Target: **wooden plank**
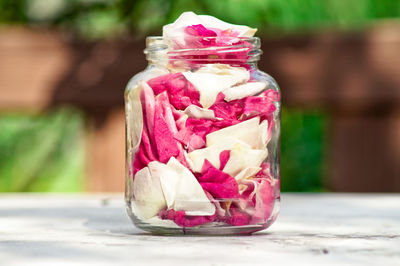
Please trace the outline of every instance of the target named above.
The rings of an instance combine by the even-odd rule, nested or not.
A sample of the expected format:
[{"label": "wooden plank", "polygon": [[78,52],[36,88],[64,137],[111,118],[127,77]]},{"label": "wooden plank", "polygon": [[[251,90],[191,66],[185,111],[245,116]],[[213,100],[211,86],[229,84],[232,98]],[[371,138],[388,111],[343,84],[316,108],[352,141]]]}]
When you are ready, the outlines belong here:
[{"label": "wooden plank", "polygon": [[[341,34],[337,33],[322,33],[276,40],[263,38],[262,47],[264,54],[259,64],[261,69],[275,77],[281,86],[284,106],[309,109],[320,108],[329,112],[333,119],[329,137],[329,167],[330,187],[336,191],[400,191],[399,183],[400,148],[398,144],[400,89],[400,26],[390,25],[374,28],[362,33]],[[54,32],[16,28],[0,28],[0,110],[41,110],[64,104],[73,104],[85,111],[88,117],[91,140],[88,152],[89,170],[88,189],[95,191],[122,191],[123,171],[123,94],[125,85],[132,75],[144,69],[146,62],[143,54],[144,40],[136,40],[93,42],[78,42],[69,40]],[[367,146],[374,152],[364,152]],[[368,144],[367,140],[376,142]],[[117,183],[116,175],[120,176]]]},{"label": "wooden plank", "polygon": [[329,135],[330,141],[331,152],[329,157],[330,161],[329,170],[329,186],[333,191],[356,192],[400,192],[400,109],[396,110],[388,113],[374,113],[358,115],[338,114],[333,114],[333,123],[330,127],[331,131]]},{"label": "wooden plank", "polygon": [[124,109],[120,108],[107,113],[101,113],[93,114],[92,118],[89,122],[89,137],[87,153],[87,179],[86,190],[94,192],[120,192],[124,191],[125,179],[125,120]]},{"label": "wooden plank", "polygon": [[54,32],[40,31],[33,31],[21,28],[0,28],[0,108],[3,110],[32,110],[37,111],[51,104],[53,92],[68,71],[72,66],[72,52],[67,45],[62,42],[60,36]]},{"label": "wooden plank", "polygon": [[[340,194],[289,194],[283,193],[281,198],[283,207],[276,222],[269,228],[252,236],[177,237],[150,235],[134,227],[126,214],[122,195],[79,195],[0,195],[0,228],[4,228],[0,236],[0,254],[3,265],[161,265],[169,266],[204,265],[290,265],[330,265],[398,265],[400,260],[400,239],[399,235],[400,221],[400,195]],[[199,252],[203,250],[213,252]]]},{"label": "wooden plank", "polygon": [[[261,69],[275,77],[282,88],[283,101],[286,106],[331,108],[353,111],[360,111],[381,106],[393,106],[400,102],[400,52],[400,27],[390,26],[356,34],[320,34],[275,40],[263,38],[262,48],[265,52],[259,64]],[[30,106],[34,108],[43,107],[43,103],[53,104],[64,103],[75,104],[89,110],[119,107],[123,105],[123,90],[126,83],[132,75],[144,69],[146,62],[143,54],[144,40],[91,43],[66,41],[59,35],[46,32],[3,30],[0,35],[0,56],[0,106]]]},{"label": "wooden plank", "polygon": [[260,63],[260,68],[275,77],[282,89],[282,95],[283,103],[287,106],[311,108],[319,107],[327,109],[339,109],[351,112],[397,105],[400,101],[400,26],[390,25],[375,28],[363,33],[339,34],[322,34],[293,38],[282,39],[274,41],[263,41],[264,54]]}]

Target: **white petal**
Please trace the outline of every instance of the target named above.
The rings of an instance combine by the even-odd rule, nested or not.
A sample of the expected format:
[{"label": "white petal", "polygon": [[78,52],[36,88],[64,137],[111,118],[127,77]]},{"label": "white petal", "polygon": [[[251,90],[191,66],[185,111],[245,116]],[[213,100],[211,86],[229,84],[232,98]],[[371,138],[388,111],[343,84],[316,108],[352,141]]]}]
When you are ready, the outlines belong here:
[{"label": "white petal", "polygon": [[[231,30],[239,32],[238,37],[250,37],[254,35],[257,29],[251,28],[246,26],[240,25],[231,24],[220,20],[214,17],[206,15],[197,15],[192,12],[183,12],[180,16],[174,23],[168,24],[163,27],[163,37],[166,39],[172,39],[172,38],[180,44],[184,44],[183,32],[185,27],[193,25],[201,24],[207,28],[214,28],[222,30]],[[179,39],[177,40],[178,35]]]},{"label": "white petal", "polygon": [[219,93],[228,87],[226,82],[229,82],[229,77],[223,76],[221,77],[217,75],[213,74],[205,73],[201,73],[183,72],[183,74],[187,80],[193,84],[196,89],[200,92],[200,104],[205,108],[209,108],[215,101],[218,94]]},{"label": "white petal", "polygon": [[152,176],[160,180],[161,186],[166,203],[168,209],[172,208],[174,204],[176,195],[176,191],[178,184],[180,181],[180,176],[176,174],[176,172],[169,168],[167,165],[157,161],[153,161],[148,164],[148,167]]},{"label": "white petal", "polygon": [[159,178],[156,176],[152,176],[147,166],[136,173],[133,183],[133,195],[135,199],[135,206],[139,216],[147,219],[157,215],[160,211],[166,207],[166,203],[164,197]]},{"label": "white petal", "polygon": [[140,85],[135,86],[130,88],[127,98],[128,98],[125,106],[128,124],[126,129],[128,138],[127,138],[129,142],[127,146],[132,148],[131,152],[132,154],[136,153],[138,149],[140,144],[143,127],[143,122],[142,107],[140,99]]},{"label": "white petal", "polygon": [[246,168],[251,167],[259,167],[268,155],[268,151],[266,149],[262,150],[255,149],[251,149],[246,146],[240,144],[236,144],[233,148],[230,153],[230,157],[226,165],[223,170],[225,172],[233,176],[237,175],[241,171]]},{"label": "white petal", "polygon": [[262,168],[260,167],[247,167],[238,173],[235,177],[236,180],[238,181],[244,179],[248,179],[246,178],[252,177],[258,173]]},{"label": "white petal", "polygon": [[264,120],[264,121],[260,123],[259,127],[260,133],[259,140],[259,144],[258,148],[263,149],[261,148],[266,148],[266,146],[269,141],[271,137],[269,132],[268,131],[268,120]]},{"label": "white petal", "polygon": [[198,149],[188,153],[189,158],[193,161],[193,172],[201,172],[202,167],[206,158],[214,167],[219,168],[220,164],[219,154],[223,151],[232,149],[237,143],[241,143],[243,145],[247,145],[239,140],[225,136],[225,137],[220,139],[220,141],[214,144],[202,149]]},{"label": "white petal", "polygon": [[183,47],[185,45],[184,32],[185,27],[192,25],[196,25],[202,23],[201,19],[195,13],[191,12],[185,12],[180,15],[180,16],[175,22],[163,26],[163,37],[168,43],[171,39],[172,40],[178,45]]},{"label": "white petal", "polygon": [[[258,187],[258,182],[255,181],[251,179],[241,179],[239,182],[239,186],[244,186],[243,190],[239,192],[241,194],[252,184],[254,188],[253,190],[248,197],[249,198],[253,198],[256,193],[256,191]],[[253,215],[255,211],[253,207],[249,206],[249,201],[244,199],[239,199],[238,204],[240,208],[250,215]]]},{"label": "white petal", "polygon": [[142,221],[145,223],[147,223],[151,225],[152,226],[166,227],[171,228],[182,228],[176,224],[176,223],[171,220],[164,220],[160,218],[157,216],[156,216],[149,219]]},{"label": "white petal", "polygon": [[223,21],[211,16],[207,15],[199,15],[200,18],[203,23],[203,25],[207,28],[217,28],[223,30],[230,30],[228,29],[234,30],[239,32],[238,38],[239,37],[250,37],[254,36],[254,35],[257,30],[258,29],[247,27],[249,26],[231,24]]},{"label": "white petal", "polygon": [[184,149],[183,155],[184,153],[184,157],[188,165],[190,170],[193,170],[194,166],[194,163],[193,162],[186,151]]},{"label": "white petal", "polygon": [[172,156],[166,165],[156,161],[150,162],[148,167],[152,176],[160,180],[161,185],[168,209],[173,209],[177,211],[184,210],[187,215],[213,215],[215,212],[215,207],[208,198],[200,185],[194,175],[177,160]]},{"label": "white petal", "polygon": [[167,69],[160,67],[155,68],[150,68],[149,70],[141,72],[136,75],[131,79],[129,81],[127,85],[128,91],[126,108],[127,120],[130,121],[129,124],[130,126],[127,127],[127,135],[131,137],[127,138],[133,142],[129,145],[132,147],[132,154],[136,153],[140,144],[141,134],[142,136],[143,122],[142,107],[140,99],[140,94],[141,90],[140,88],[142,81],[146,81],[152,78],[160,76],[169,73]]},{"label": "white petal", "polygon": [[237,139],[248,144],[253,148],[258,148],[260,143],[259,138],[260,131],[259,122],[259,116],[251,119],[247,120],[235,125],[227,127],[211,133],[206,136],[206,140],[207,146],[210,146],[219,143],[228,137]]},{"label": "white petal", "polygon": [[225,96],[225,101],[230,101],[243,98],[254,95],[262,91],[266,86],[266,84],[262,82],[251,82],[232,87],[229,88],[223,91],[223,92]]},{"label": "white petal", "polygon": [[136,153],[139,147],[142,134],[143,126],[143,122],[142,105],[140,99],[140,86],[143,86],[143,81],[148,87],[148,84],[144,81],[160,76],[164,75],[169,73],[167,69],[160,67],[156,67],[139,73],[129,80],[127,87],[128,88],[127,103],[125,106],[125,111],[127,115],[127,120],[130,121],[129,125],[126,129],[128,137],[129,136],[131,137],[127,138],[133,142],[129,145],[132,147],[132,154]]},{"label": "white petal", "polygon": [[144,81],[146,82],[151,79],[157,77],[170,73],[168,70],[168,69],[158,65],[157,67],[145,69],[147,70],[145,71],[140,72],[132,77],[129,81],[127,85],[128,88],[132,86],[136,86],[133,84],[138,84],[142,81]]},{"label": "white petal", "polygon": [[177,128],[178,131],[184,128],[185,126],[186,121],[188,117],[189,116],[185,114],[184,115],[182,111],[178,110],[179,113],[182,114],[178,120],[176,120],[176,124]]},{"label": "white petal", "polygon": [[200,93],[200,104],[205,108],[209,108],[215,101],[218,94],[226,89],[230,88],[234,85],[248,81],[250,77],[249,70],[248,72],[245,68],[237,67],[234,68],[227,65],[219,64],[211,64],[201,68],[195,72],[181,72],[185,77]]},{"label": "white petal", "polygon": [[237,81],[233,84],[239,83],[244,81],[241,80],[243,80],[247,81],[250,77],[250,73],[249,72],[246,68],[240,67],[233,67],[229,65],[225,64],[220,64],[216,63],[218,64],[208,64],[205,66],[200,68],[195,72],[198,73],[208,73],[220,75],[231,75],[236,76]]},{"label": "white petal", "polygon": [[171,170],[175,171],[176,175],[180,175],[180,181],[177,185],[175,197],[175,201],[173,209],[178,211],[183,209],[187,215],[213,215],[216,210],[215,206],[210,201],[199,183],[193,174],[177,160],[172,156],[167,165]]},{"label": "white petal", "polygon": [[215,119],[215,115],[213,110],[205,109],[195,105],[189,105],[184,111],[185,114],[189,117],[198,118]]}]

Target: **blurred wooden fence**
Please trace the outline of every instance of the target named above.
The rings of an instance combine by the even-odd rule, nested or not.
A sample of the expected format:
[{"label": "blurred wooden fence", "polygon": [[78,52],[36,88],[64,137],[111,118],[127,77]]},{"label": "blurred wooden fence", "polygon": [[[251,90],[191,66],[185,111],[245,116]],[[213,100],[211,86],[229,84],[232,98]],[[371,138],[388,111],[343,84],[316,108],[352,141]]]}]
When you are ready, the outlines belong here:
[{"label": "blurred wooden fence", "polygon": [[[281,86],[283,103],[287,107],[299,107],[309,109],[320,108],[329,112],[332,119],[328,131],[328,150],[327,186],[334,191],[400,192],[400,26],[384,25],[358,34],[321,33],[312,35],[274,40],[263,38],[262,48],[264,53],[260,63],[260,68],[275,77]],[[18,28],[1,28],[0,33],[0,111],[10,110],[40,111],[62,104],[75,104],[87,113],[88,141],[88,177],[87,188],[91,191],[122,191],[124,182],[124,129],[123,90],[130,77],[144,68],[146,63],[143,53],[144,40],[130,41],[105,41],[94,43],[72,41],[59,33]]]}]

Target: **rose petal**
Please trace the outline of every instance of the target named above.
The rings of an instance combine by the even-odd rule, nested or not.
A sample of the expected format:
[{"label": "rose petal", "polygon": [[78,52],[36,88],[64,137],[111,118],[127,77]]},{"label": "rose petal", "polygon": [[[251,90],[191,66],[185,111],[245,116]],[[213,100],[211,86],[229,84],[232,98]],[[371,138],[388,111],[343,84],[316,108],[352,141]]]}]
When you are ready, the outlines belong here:
[{"label": "rose petal", "polygon": [[249,72],[245,68],[237,67],[232,67],[228,65],[222,64],[209,64],[206,66],[201,68],[195,72],[184,72],[182,73],[189,82],[199,91],[200,95],[200,104],[205,108],[209,108],[215,101],[219,93],[237,84],[249,81],[250,76]]},{"label": "rose petal", "polygon": [[260,131],[259,122],[260,120],[258,116],[249,120],[244,121],[235,125],[227,127],[211,133],[206,136],[206,140],[207,146],[210,146],[220,142],[228,136],[231,138],[234,138],[244,142],[251,147],[255,148],[259,148],[259,139]]},{"label": "rose petal", "polygon": [[218,169],[222,170],[226,165],[230,157],[230,150],[225,150],[221,152],[219,156],[220,162],[220,168]]},{"label": "rose petal", "polygon": [[272,130],[271,126],[270,128],[268,120],[265,120],[261,122],[259,126],[260,131],[259,138],[259,144],[258,146],[259,148],[266,147],[266,146],[271,138]]},{"label": "rose petal", "polygon": [[238,198],[239,196],[238,184],[234,178],[228,174],[221,171],[213,166],[207,161],[205,163],[206,167],[203,167],[202,175],[197,178],[203,188],[210,193],[213,197],[221,199],[225,199]]},{"label": "rose petal", "polygon": [[214,198],[209,192],[205,191],[206,194],[209,200],[215,205],[216,209],[216,214],[220,216],[224,216],[226,212],[221,206],[220,201],[214,199]]},{"label": "rose petal", "polygon": [[[171,228],[175,228],[179,229],[180,228],[175,222],[165,219],[164,220],[162,219],[158,216],[155,216],[149,219],[146,219],[142,222],[145,223],[150,224],[153,226],[164,227]],[[163,212],[162,210],[161,212]]]},{"label": "rose petal", "polygon": [[174,134],[169,130],[167,122],[163,116],[161,106],[157,106],[156,108],[154,124],[154,138],[156,145],[157,151],[159,156],[159,160],[164,163],[168,161],[172,156],[177,157],[180,151],[177,145],[178,142],[174,139]]},{"label": "rose petal", "polygon": [[166,220],[172,220],[178,225],[182,227],[189,227],[198,226],[207,223],[211,222],[215,219],[216,215],[208,216],[190,216],[186,215],[185,211],[176,211],[172,209],[170,210],[165,210],[161,211],[159,215],[161,219]]},{"label": "rose petal", "polygon": [[255,166],[257,167],[247,167],[245,168],[236,175],[235,174],[235,179],[238,181],[252,177],[256,175],[256,174],[263,168]]},{"label": "rose petal", "polygon": [[270,97],[276,97],[274,96],[266,96],[273,90],[268,90],[261,95],[259,96],[250,96],[246,98],[245,98],[244,102],[243,111],[243,117],[246,118],[256,116],[264,116],[270,114],[272,114],[276,109],[274,102]]},{"label": "rose petal", "polygon": [[127,99],[126,109],[127,119],[129,122],[127,128],[126,127],[128,139],[130,139],[131,143],[132,150],[131,151],[133,155],[138,151],[141,140],[142,133],[143,127],[143,122],[142,105],[140,99],[140,94],[141,92],[140,85],[134,86],[136,87],[131,87],[127,96],[128,100]]},{"label": "rose petal", "polygon": [[215,119],[215,116],[214,111],[207,109],[202,108],[195,105],[190,105],[184,110],[184,114],[185,114],[189,117],[197,118],[214,119]]},{"label": "rose petal", "polygon": [[274,188],[272,184],[272,180],[262,179],[256,189],[256,199],[255,212],[252,217],[250,223],[252,224],[261,223],[265,223],[270,216],[273,210],[274,204],[275,203]]},{"label": "rose petal", "polygon": [[184,32],[187,34],[194,36],[215,37],[218,36],[216,32],[209,29],[208,29],[201,24],[196,24],[198,25],[194,25],[185,27]]},{"label": "rose petal", "polygon": [[223,170],[225,172],[233,176],[237,175],[241,171],[246,168],[251,167],[259,167],[268,155],[268,152],[265,148],[264,150],[252,149],[247,146],[242,145],[238,142],[232,149],[230,153],[230,157],[226,165]]},{"label": "rose petal", "polygon": [[231,216],[227,219],[227,223],[232,225],[237,226],[245,225],[249,224],[250,218],[250,216],[246,213],[239,210],[235,207],[232,205],[230,209],[230,212]]},{"label": "rose petal", "polygon": [[235,100],[228,102],[227,103],[224,99],[225,95],[221,92],[217,96],[216,100],[212,106],[208,109],[215,111],[214,112],[217,119],[223,119],[220,121],[218,121],[213,124],[215,125],[220,124],[219,128],[220,127],[225,127],[233,125],[242,122],[238,120],[242,116],[243,110],[243,106],[242,100]]},{"label": "rose petal", "polygon": [[262,91],[266,86],[266,84],[262,82],[249,82],[241,85],[235,86],[234,86],[224,90],[223,92],[225,96],[225,100],[229,102],[233,100],[242,99],[246,97],[254,95]]},{"label": "rose petal", "polygon": [[[213,215],[215,212],[215,207],[208,199],[203,190],[201,186],[193,174],[177,160],[172,156],[167,165],[174,173],[177,176],[179,176],[179,182],[176,183],[175,191],[176,191],[174,204],[173,209],[178,211],[181,210],[185,211],[186,215]],[[167,177],[161,182],[168,182],[168,177]]]},{"label": "rose petal", "polygon": [[165,164],[161,163],[157,161],[153,161],[148,164],[148,168],[152,176],[160,180],[161,187],[165,198],[167,208],[173,208],[175,202],[176,194],[176,190],[181,177],[174,171],[169,167]]},{"label": "rose petal", "polygon": [[176,134],[175,135],[175,139],[181,142],[189,152],[193,151],[193,150],[202,148],[205,146],[205,142],[202,137],[195,134],[187,128],[184,128],[181,130]]},{"label": "rose petal", "polygon": [[152,139],[154,136],[154,122],[155,102],[155,97],[152,89],[146,82],[142,81],[141,83],[140,81],[141,95],[141,101],[143,104],[144,115],[147,123],[147,127],[149,134],[149,135]]},{"label": "rose petal", "polygon": [[146,219],[150,218],[158,214],[162,209],[166,207],[166,203],[164,197],[159,178],[156,176],[152,176],[150,172],[148,167],[146,167],[136,173],[133,183],[133,192],[135,208],[138,215]]},{"label": "rose petal", "polygon": [[[180,16],[174,23],[168,24],[163,27],[163,35],[164,39],[169,40],[174,40],[178,46],[184,46],[185,42],[183,36],[185,33],[185,29],[189,26],[192,26],[191,31],[187,32],[186,33],[192,35],[205,36],[209,36],[216,32],[221,36],[250,37],[254,35],[257,29],[250,28],[246,26],[240,25],[236,25],[225,22],[218,19],[214,17],[205,15],[197,15],[192,12],[183,12]],[[198,27],[193,27],[192,25],[196,25]]]},{"label": "rose petal", "polygon": [[238,37],[250,37],[254,36],[254,35],[257,30],[258,29],[247,27],[249,26],[231,24],[223,21],[211,16],[207,15],[199,15],[200,18],[202,22],[201,24],[210,29],[215,29],[215,28],[220,30],[223,31],[223,35],[227,36],[228,35],[234,35]]},{"label": "rose petal", "polygon": [[185,109],[188,105],[200,105],[199,100],[200,96],[199,92],[181,73],[174,73],[161,76],[154,78],[148,81],[149,86],[153,89],[155,96],[163,92],[167,92],[169,97],[170,102],[176,109],[181,110]]},{"label": "rose petal", "polygon": [[[189,158],[193,161],[194,166],[193,167],[193,172],[200,172],[206,159],[215,167],[220,169],[220,160],[219,156],[222,151],[226,150],[230,150],[236,145],[234,144],[240,143],[240,140],[235,139],[228,137],[223,138],[225,139],[221,139],[221,141],[212,145],[202,149],[198,149],[188,153]],[[248,145],[242,142],[241,145],[250,148]]]},{"label": "rose petal", "polygon": [[211,203],[197,180],[192,173],[173,157],[172,156],[168,163],[164,164],[156,161],[149,163],[148,167],[152,176],[160,181],[163,194],[165,198],[166,204],[169,209],[173,209],[177,211],[185,211],[187,215],[213,215],[215,212],[215,206]]}]

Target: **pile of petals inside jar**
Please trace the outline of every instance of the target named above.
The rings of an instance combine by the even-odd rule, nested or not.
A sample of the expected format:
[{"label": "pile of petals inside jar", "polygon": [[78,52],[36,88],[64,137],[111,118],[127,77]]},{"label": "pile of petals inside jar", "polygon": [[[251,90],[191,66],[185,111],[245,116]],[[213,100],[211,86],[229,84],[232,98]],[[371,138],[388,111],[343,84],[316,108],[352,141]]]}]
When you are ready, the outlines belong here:
[{"label": "pile of petals inside jar", "polygon": [[[199,16],[191,12],[183,13],[177,21],[163,27],[163,40],[175,51],[183,51],[182,53],[171,52],[168,72],[139,82],[140,113],[142,113],[143,126],[133,162],[133,184],[132,184],[133,203],[135,214],[144,221],[156,221],[178,227],[192,227],[211,223],[233,225],[233,226],[264,224],[271,215],[275,201],[275,186],[279,186],[279,181],[272,176],[267,158],[269,154],[267,147],[274,127],[275,102],[279,101],[279,91],[268,89],[266,82],[260,82],[251,77],[251,69],[246,64],[238,65],[237,62],[246,62],[251,44],[246,42],[244,37],[252,37],[256,30],[246,26],[232,25],[209,16]],[[204,58],[214,58],[210,55],[217,54],[218,47],[237,46],[237,52],[226,53],[218,57],[218,60],[204,62]],[[191,58],[194,64],[189,68],[180,68],[171,58]],[[196,48],[214,47],[215,49],[198,49],[197,56],[192,56]],[[190,57],[185,57],[185,52],[191,49]],[[236,57],[236,64],[229,63]]]}]

